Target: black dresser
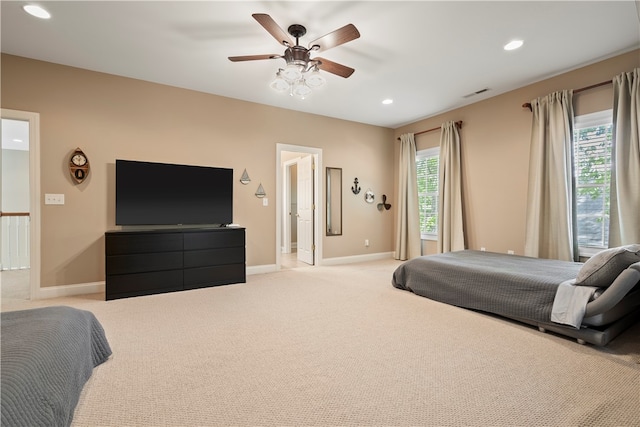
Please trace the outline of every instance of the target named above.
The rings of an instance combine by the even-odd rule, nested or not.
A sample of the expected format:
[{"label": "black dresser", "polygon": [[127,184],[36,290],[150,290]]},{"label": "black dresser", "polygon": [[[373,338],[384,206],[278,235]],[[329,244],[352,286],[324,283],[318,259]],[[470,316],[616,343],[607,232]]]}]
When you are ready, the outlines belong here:
[{"label": "black dresser", "polygon": [[246,282],[245,228],[189,228],[187,229],[173,229],[124,231],[112,231],[105,233],[106,300],[215,286],[220,285]]}]

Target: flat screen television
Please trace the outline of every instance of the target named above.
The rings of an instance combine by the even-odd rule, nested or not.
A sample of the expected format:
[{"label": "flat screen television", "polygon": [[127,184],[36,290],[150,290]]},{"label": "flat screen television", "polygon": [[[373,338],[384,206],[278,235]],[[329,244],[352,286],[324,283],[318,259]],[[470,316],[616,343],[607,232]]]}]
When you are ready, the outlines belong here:
[{"label": "flat screen television", "polygon": [[222,225],[232,223],[233,206],[233,169],[159,163],[125,160],[116,160],[116,225]]}]

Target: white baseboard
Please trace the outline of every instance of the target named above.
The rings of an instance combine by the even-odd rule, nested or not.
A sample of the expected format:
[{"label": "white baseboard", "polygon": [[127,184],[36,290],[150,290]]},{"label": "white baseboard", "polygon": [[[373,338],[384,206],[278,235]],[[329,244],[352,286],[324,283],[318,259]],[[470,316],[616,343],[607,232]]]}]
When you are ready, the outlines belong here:
[{"label": "white baseboard", "polygon": [[[38,289],[36,294],[33,299],[46,299],[98,293],[105,293],[105,282],[94,282],[92,283],[54,286],[41,288]],[[277,271],[275,264],[270,265],[264,265],[247,267],[246,272],[247,275],[267,273]]]},{"label": "white baseboard", "polygon": [[380,253],[361,255],[350,256],[344,257],[324,258],[322,261],[322,265],[338,265],[355,263],[373,261],[385,259],[392,259],[395,253],[391,252],[383,252],[385,253]]},{"label": "white baseboard", "polygon": [[54,286],[41,288],[38,289],[34,299],[46,299],[53,298],[98,293],[105,293],[105,282],[94,282],[90,283],[69,285]]},{"label": "white baseboard", "polygon": [[[39,288],[34,299],[45,299],[97,293],[105,293],[105,282],[94,282],[81,284],[55,286]],[[382,253],[330,258],[326,258],[321,261],[321,265],[339,265],[387,259],[393,258],[394,252],[386,252]],[[269,273],[277,271],[275,263],[266,265],[250,266],[246,267],[246,275]]]},{"label": "white baseboard", "polygon": [[[393,259],[394,255],[394,252],[384,252],[382,253],[368,254],[343,257],[327,258],[322,259],[318,265],[328,266],[333,265],[340,265],[388,259]],[[269,273],[278,271],[275,264],[251,266],[246,268],[246,275]]]},{"label": "white baseboard", "polygon": [[276,266],[275,264],[269,264],[271,265],[266,265],[250,266],[246,267],[246,275],[250,275],[268,273],[277,271]]}]

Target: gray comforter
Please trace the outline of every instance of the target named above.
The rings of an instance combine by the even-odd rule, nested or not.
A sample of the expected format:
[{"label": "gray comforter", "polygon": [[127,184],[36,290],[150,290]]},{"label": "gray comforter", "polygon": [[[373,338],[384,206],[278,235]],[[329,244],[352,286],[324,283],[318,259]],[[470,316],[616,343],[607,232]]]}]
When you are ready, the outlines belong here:
[{"label": "gray comforter", "polygon": [[397,268],[393,275],[392,284],[397,288],[411,291],[418,295],[456,306],[498,314],[507,317],[544,322],[550,322],[553,303],[558,286],[564,281],[575,278],[583,263],[541,259],[521,256],[467,250],[421,257],[407,261]]},{"label": "gray comforter", "polygon": [[103,328],[92,313],[68,307],[49,307],[36,309],[1,313],[1,426],[70,426],[82,388],[92,373],[93,368],[107,360],[111,353]]}]

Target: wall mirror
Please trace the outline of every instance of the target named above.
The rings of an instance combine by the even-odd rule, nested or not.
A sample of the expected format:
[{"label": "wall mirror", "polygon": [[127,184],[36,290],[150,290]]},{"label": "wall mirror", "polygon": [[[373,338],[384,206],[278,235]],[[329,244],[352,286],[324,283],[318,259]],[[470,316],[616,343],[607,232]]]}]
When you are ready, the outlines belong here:
[{"label": "wall mirror", "polygon": [[333,236],[342,235],[342,169],[338,168],[326,167],[326,236]]}]

